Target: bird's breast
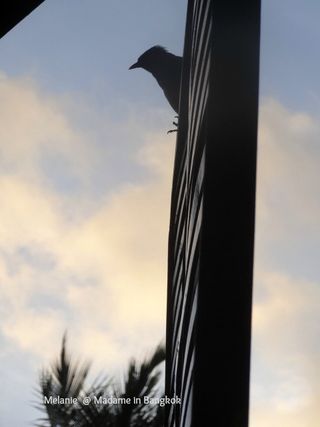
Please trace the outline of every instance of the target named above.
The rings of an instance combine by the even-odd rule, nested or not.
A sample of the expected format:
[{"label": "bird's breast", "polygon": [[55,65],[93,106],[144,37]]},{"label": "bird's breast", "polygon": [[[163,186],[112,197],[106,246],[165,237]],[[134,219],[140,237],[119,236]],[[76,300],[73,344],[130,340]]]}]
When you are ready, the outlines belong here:
[{"label": "bird's breast", "polygon": [[163,90],[164,94],[167,99],[169,103],[176,113],[178,113],[179,107],[180,85],[180,76],[171,75],[169,76],[164,76],[157,78],[156,76],[156,81],[157,79],[158,83]]}]

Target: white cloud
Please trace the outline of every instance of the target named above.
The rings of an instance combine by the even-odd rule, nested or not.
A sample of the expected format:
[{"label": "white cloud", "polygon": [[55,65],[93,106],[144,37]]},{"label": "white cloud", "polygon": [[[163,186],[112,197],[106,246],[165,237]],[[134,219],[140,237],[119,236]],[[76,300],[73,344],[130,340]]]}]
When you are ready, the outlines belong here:
[{"label": "white cloud", "polygon": [[292,231],[303,227],[305,231],[312,230],[319,232],[320,197],[318,197],[319,164],[320,150],[319,142],[320,130],[320,119],[303,113],[296,113],[288,110],[278,102],[272,99],[266,99],[260,109],[260,117],[258,159],[258,214],[264,221],[260,220],[261,227],[272,227],[273,235],[288,236]]},{"label": "white cloud", "polygon": [[269,425],[276,427],[285,427],[303,425],[307,427],[313,427],[317,425],[320,414],[320,396],[318,363],[320,356],[320,348],[318,344],[319,332],[319,317],[320,289],[319,282],[315,283],[297,279],[284,274],[263,272],[259,271],[257,276],[259,291],[264,294],[255,300],[253,316],[253,347],[251,404],[251,425],[261,427]]},{"label": "white cloud", "polygon": [[43,356],[43,361],[48,361],[50,355],[57,355],[57,349],[56,345],[60,340],[65,328],[64,323],[64,319],[58,310],[46,309],[42,311],[29,309],[23,306],[21,312],[15,311],[13,316],[11,316],[4,321],[2,329],[3,333],[6,337],[11,339],[18,345],[19,351],[30,353]]},{"label": "white cloud", "polygon": [[260,112],[257,207],[255,289],[253,320],[253,341],[251,425],[255,427],[293,427],[297,426],[314,427],[318,425],[320,396],[318,363],[320,356],[319,336],[320,274],[318,268],[312,268],[312,259],[318,257],[320,242],[319,228],[320,198],[318,191],[320,150],[318,143],[320,136],[320,119],[306,114],[291,112],[275,100],[269,99],[263,102]]},{"label": "white cloud", "polygon": [[[136,139],[140,138],[140,148],[135,167],[146,169],[145,179],[121,184],[116,192],[100,194],[98,200],[92,202],[86,183],[90,171],[97,167],[108,168],[108,157],[105,162],[96,161],[106,154],[113,141],[106,141],[102,144],[89,138],[87,133],[77,130],[75,121],[68,118],[64,102],[49,95],[44,96],[32,81],[10,79],[2,75],[0,90],[6,101],[5,116],[0,117],[0,128],[4,136],[3,157],[0,179],[1,198],[0,229],[0,274],[2,279],[0,291],[6,302],[2,309],[3,316],[2,333],[24,351],[46,359],[53,350],[58,351],[62,331],[68,328],[78,338],[73,340],[75,349],[94,360],[99,352],[99,361],[116,365],[124,363],[129,356],[155,345],[164,335],[166,282],[166,256],[169,203],[174,145],[173,138],[134,125]],[[48,184],[48,172],[42,163],[43,156],[51,151],[54,142],[54,148],[73,170],[85,190],[69,197]],[[131,143],[127,140],[122,148]]]},{"label": "white cloud", "polygon": [[75,179],[83,178],[90,172],[86,169],[93,166],[97,155],[81,133],[73,127],[63,113],[62,107],[57,99],[44,95],[31,79],[11,79],[1,73],[0,78],[0,91],[3,102],[0,107],[1,125],[0,129],[1,149],[1,165],[2,173],[18,175],[27,180],[35,179],[39,185],[39,178],[46,179],[46,157],[55,161],[57,167],[61,167],[60,163],[65,162],[70,174],[75,175]]},{"label": "white cloud", "polygon": [[[97,131],[84,131],[82,125],[68,115],[65,102],[44,94],[31,81],[7,78],[3,75],[0,80],[0,92],[4,100],[0,113],[0,136],[3,142],[0,169],[0,292],[3,303],[0,310],[2,318],[1,333],[19,351],[34,358],[36,362],[48,360],[58,352],[62,333],[68,327],[71,347],[78,354],[96,361],[98,368],[116,368],[124,364],[130,355],[141,355],[160,340],[164,333],[166,278],[166,256],[170,190],[175,136],[168,137],[143,127],[143,121],[128,120],[128,124],[120,121],[116,148],[117,126],[113,123],[109,137],[107,131],[108,117],[96,117],[96,123],[106,122],[103,144]],[[304,249],[312,235],[313,246],[320,244],[318,221],[320,210],[320,198],[317,194],[320,126],[317,118],[289,111],[274,100],[265,100],[261,109],[258,188],[257,235],[256,291],[255,295],[252,426],[292,427],[297,426],[314,427],[319,415],[319,372],[316,367],[319,354],[317,322],[318,318],[320,274],[309,277]],[[301,259],[302,268],[298,276],[294,270],[297,266],[278,259],[277,269],[269,259],[285,245],[293,247]],[[108,167],[120,177],[113,191],[103,186],[95,199],[93,175],[105,179]],[[114,152],[131,165],[134,180],[130,180],[130,174],[123,178],[117,164],[113,164]],[[65,192],[63,186],[69,184],[66,170],[70,170],[78,185],[77,192]],[[61,191],[49,181],[60,177],[60,160],[64,165]],[[58,158],[42,162],[48,153],[52,156],[52,143]],[[130,137],[135,141],[135,159],[131,143]],[[144,171],[137,180],[137,168]]]}]

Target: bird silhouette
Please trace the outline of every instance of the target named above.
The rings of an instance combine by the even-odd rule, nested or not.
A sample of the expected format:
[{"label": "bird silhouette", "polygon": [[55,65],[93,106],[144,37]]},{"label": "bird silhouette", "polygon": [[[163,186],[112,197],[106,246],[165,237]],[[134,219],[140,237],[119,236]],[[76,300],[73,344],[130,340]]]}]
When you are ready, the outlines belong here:
[{"label": "bird silhouette", "polygon": [[167,51],[164,47],[157,45],[147,50],[139,57],[137,62],[132,65],[129,69],[130,70],[137,68],[142,68],[151,73],[157,81],[164,93],[169,103],[177,114],[179,110],[180,84],[181,80],[182,58]]}]

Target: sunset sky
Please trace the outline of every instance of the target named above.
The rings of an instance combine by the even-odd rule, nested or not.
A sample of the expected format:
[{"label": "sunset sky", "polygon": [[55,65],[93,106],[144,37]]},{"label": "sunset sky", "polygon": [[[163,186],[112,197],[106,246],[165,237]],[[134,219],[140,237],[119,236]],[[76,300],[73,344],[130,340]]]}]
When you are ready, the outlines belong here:
[{"label": "sunset sky", "polygon": [[[40,369],[55,359],[60,347],[63,331],[68,330],[69,348],[76,355],[93,361],[93,372],[121,373],[130,356],[142,357],[165,337],[166,259],[169,206],[175,135],[166,135],[175,115],[156,83],[145,71],[127,69],[141,53],[153,45],[161,44],[176,54],[182,55],[187,1],[120,0],[47,0],[0,41],[0,285],[0,380],[4,395],[0,403],[0,425],[24,427],[42,415],[32,407]],[[320,241],[320,56],[318,52],[320,4],[312,0],[270,1],[263,3],[262,27],[256,244],[251,400],[251,427],[317,427],[320,416],[320,268],[319,263]]]}]

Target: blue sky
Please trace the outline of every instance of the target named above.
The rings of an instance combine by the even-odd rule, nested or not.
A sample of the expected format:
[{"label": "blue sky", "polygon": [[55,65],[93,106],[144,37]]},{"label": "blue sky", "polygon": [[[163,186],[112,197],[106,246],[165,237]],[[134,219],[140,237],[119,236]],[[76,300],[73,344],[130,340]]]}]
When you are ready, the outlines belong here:
[{"label": "blue sky", "polygon": [[[118,1],[48,0],[0,41],[0,90],[2,102],[0,108],[0,240],[1,352],[0,377],[7,396],[0,403],[0,425],[26,426],[40,415],[31,405],[40,367],[48,365],[58,352],[63,332],[67,327],[73,352],[93,360],[96,371],[120,372],[131,356],[142,357],[165,336],[166,253],[170,192],[175,136],[165,134],[171,126],[174,114],[152,77],[141,70],[127,71],[143,51],[155,44],[162,44],[177,54],[182,54],[186,1]],[[320,7],[315,1],[273,1],[263,2],[262,29],[256,248],[251,420],[251,427],[316,427],[319,417],[320,390],[318,384],[320,275],[318,264],[320,241],[319,151],[320,119],[319,57],[317,53]]]},{"label": "blue sky", "polygon": [[317,53],[317,41],[319,37],[319,29],[317,24],[320,11],[320,4],[314,0],[303,1],[299,0],[282,0],[278,2],[272,0],[262,2],[262,44],[261,67],[261,94],[275,97],[289,107],[298,110],[302,109],[310,113],[319,112],[320,106],[318,96],[320,89],[320,83],[318,77],[320,69],[319,57]]},{"label": "blue sky", "polygon": [[[118,108],[117,103],[124,99],[127,102],[152,102],[165,107],[165,102],[157,91],[150,97],[150,88],[155,85],[151,78],[147,79],[138,73],[134,77],[134,85],[131,81],[133,77],[128,74],[128,68],[144,50],[155,44],[161,43],[177,54],[182,54],[186,8],[185,1],[164,2],[160,5],[158,1],[139,1],[134,4],[128,0],[123,2],[97,0],[93,2],[71,0],[67,2],[49,0],[35,11],[3,40],[1,49],[5,57],[3,69],[13,75],[19,75],[22,71],[35,76],[41,87],[57,93],[73,92],[85,94],[101,107],[108,105],[113,98],[113,108]],[[12,44],[16,45],[13,52]]]}]

